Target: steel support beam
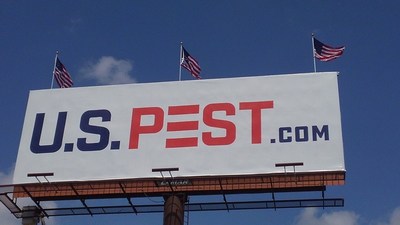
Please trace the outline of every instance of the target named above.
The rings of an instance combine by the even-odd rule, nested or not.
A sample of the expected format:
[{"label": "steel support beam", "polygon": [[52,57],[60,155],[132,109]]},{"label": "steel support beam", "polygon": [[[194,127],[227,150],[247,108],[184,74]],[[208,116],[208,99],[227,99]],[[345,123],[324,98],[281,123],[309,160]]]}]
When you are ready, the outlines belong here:
[{"label": "steel support beam", "polygon": [[169,196],[165,196],[164,210],[163,225],[184,225],[184,211],[186,199],[187,198],[183,195],[171,195]]}]

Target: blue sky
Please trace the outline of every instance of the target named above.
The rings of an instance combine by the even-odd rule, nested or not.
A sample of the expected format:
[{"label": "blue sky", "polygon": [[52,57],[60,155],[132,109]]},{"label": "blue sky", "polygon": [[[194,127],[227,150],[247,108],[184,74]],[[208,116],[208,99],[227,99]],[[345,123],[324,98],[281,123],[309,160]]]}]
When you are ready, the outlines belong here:
[{"label": "blue sky", "polygon": [[[400,93],[397,55],[400,49],[400,30],[396,24],[400,19],[400,3],[396,1],[324,1],[310,0],[250,1],[224,0],[212,1],[122,1],[66,1],[24,1],[2,0],[0,4],[0,103],[1,133],[0,182],[5,183],[9,180],[15,163],[29,90],[50,89],[55,52],[60,50],[60,58],[72,76],[76,87],[138,82],[138,83],[171,81],[178,80],[179,62],[179,42],[184,42],[185,47],[199,62],[202,67],[202,77],[206,79],[258,75],[286,74],[313,71],[311,33],[315,33],[319,40],[333,46],[346,45],[344,56],[331,62],[317,62],[317,71],[340,71],[339,83],[346,168],[346,186],[328,187],[327,196],[345,198],[345,207],[332,209],[301,209],[192,213],[190,219],[192,225],[209,224],[210,220],[217,224],[291,224],[400,225],[400,215],[400,150],[399,137]],[[66,225],[78,222],[84,224],[162,224],[162,214],[146,215],[99,216],[91,217],[62,217],[51,220],[51,224]],[[1,207],[0,221],[7,221],[11,225],[20,223]],[[183,79],[193,79],[188,73],[183,73]]]}]

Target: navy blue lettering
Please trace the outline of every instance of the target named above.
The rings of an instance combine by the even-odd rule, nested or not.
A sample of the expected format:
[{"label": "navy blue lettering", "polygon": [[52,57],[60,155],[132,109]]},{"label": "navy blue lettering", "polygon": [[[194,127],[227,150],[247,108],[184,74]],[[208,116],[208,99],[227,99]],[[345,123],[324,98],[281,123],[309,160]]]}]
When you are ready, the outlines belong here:
[{"label": "navy blue lettering", "polygon": [[312,126],[313,141],[317,141],[317,137],[321,138],[324,137],[324,140],[329,140],[329,132],[328,125],[323,125],[321,130],[316,126]]},{"label": "navy blue lettering", "polygon": [[48,145],[41,145],[40,143],[45,115],[45,113],[37,113],[36,115],[33,132],[31,141],[30,148],[33,153],[52,153],[56,152],[61,148],[64,132],[66,122],[67,112],[59,112],[54,136],[53,143]]},{"label": "navy blue lettering", "polygon": [[296,142],[304,142],[308,141],[308,127],[306,126],[297,126],[299,127],[295,127],[295,136]]},{"label": "navy blue lettering", "polygon": [[280,128],[279,129],[279,142],[283,143],[287,142],[291,142],[292,141],[292,137],[285,134],[289,133],[290,134],[292,130],[291,127],[282,127]]},{"label": "navy blue lettering", "polygon": [[111,120],[111,113],[107,110],[103,109],[101,110],[91,110],[87,111],[82,115],[80,124],[80,128],[83,132],[91,134],[95,134],[99,135],[99,141],[95,143],[87,143],[87,138],[78,138],[77,142],[77,146],[79,150],[84,151],[97,151],[105,149],[108,146],[110,133],[108,129],[100,126],[90,125],[90,119],[93,118],[100,117],[102,120],[102,122],[109,121]]}]

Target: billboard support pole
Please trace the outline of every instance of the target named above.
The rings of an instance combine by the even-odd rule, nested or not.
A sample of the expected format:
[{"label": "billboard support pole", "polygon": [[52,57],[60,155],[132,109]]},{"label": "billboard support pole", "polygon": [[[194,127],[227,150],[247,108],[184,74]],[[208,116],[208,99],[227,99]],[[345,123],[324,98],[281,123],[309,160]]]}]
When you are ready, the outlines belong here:
[{"label": "billboard support pole", "polygon": [[186,197],[185,195],[181,195],[171,194],[173,195],[166,196],[164,197],[165,201],[164,204],[164,208],[163,225],[184,225],[184,204],[186,201]]},{"label": "billboard support pole", "polygon": [[314,33],[312,33],[312,41],[313,55],[314,70],[314,74],[315,73],[317,72],[316,67],[316,62],[315,55],[316,49],[315,51],[314,37]]},{"label": "billboard support pole", "polygon": [[22,210],[22,225],[37,225],[41,219],[41,212],[39,208],[35,206],[24,206]]}]

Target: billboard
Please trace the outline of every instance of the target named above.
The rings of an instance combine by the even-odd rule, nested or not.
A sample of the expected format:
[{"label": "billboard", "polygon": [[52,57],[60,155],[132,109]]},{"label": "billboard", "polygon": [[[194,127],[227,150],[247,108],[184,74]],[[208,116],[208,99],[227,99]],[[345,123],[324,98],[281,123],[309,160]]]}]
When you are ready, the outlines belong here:
[{"label": "billboard", "polygon": [[330,72],[217,79],[104,86],[30,91],[14,176],[14,184],[33,183],[37,182],[35,178],[26,175],[32,173],[52,173],[51,182],[108,180],[117,179],[152,178],[161,176],[151,171],[156,168],[180,168],[173,175],[178,177],[249,175],[283,173],[283,168],[278,166],[294,163],[302,166],[296,167],[297,172],[345,171],[344,162],[337,76],[337,72]]}]

